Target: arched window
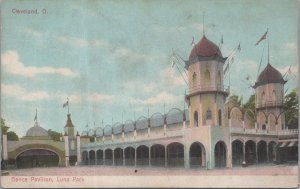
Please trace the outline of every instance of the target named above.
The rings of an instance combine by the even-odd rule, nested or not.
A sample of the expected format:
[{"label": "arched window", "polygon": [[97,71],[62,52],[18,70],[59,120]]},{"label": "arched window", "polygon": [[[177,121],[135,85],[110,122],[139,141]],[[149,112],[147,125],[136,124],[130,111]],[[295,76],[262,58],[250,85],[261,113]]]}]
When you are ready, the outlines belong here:
[{"label": "arched window", "polygon": [[219,126],[222,126],[222,112],[220,108],[218,111],[218,120]]},{"label": "arched window", "polygon": [[220,88],[221,82],[221,75],[220,71],[218,71],[217,78],[217,84]]},{"label": "arched window", "polygon": [[194,113],[194,126],[197,127],[198,127],[198,113],[196,110]]},{"label": "arched window", "polygon": [[262,104],[265,104],[265,93],[263,91],[261,96],[262,102]]},{"label": "arched window", "polygon": [[266,130],[266,125],[264,123],[262,126],[262,130]]},{"label": "arched window", "polygon": [[276,100],[276,93],[274,89],[272,93],[272,99],[274,103]]},{"label": "arched window", "polygon": [[208,69],[206,69],[205,74],[205,79],[206,81],[210,81],[210,73]]},{"label": "arched window", "polygon": [[192,78],[192,86],[195,87],[197,83],[197,76],[195,72],[194,71]]},{"label": "arched window", "polygon": [[206,120],[211,120],[212,118],[211,111],[209,107],[206,112]]}]

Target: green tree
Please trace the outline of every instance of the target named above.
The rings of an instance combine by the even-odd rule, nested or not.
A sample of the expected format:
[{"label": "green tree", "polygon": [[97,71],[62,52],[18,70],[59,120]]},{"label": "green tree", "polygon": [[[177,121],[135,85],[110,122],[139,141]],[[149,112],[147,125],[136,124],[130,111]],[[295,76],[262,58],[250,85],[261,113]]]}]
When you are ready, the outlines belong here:
[{"label": "green tree", "polygon": [[289,93],[289,94],[285,96],[284,102],[285,118],[286,124],[290,129],[294,129],[298,128],[298,113],[299,109],[298,100],[298,90],[296,89],[295,89]]},{"label": "green tree", "polygon": [[60,137],[62,137],[62,134],[58,132],[54,131],[53,132],[50,128],[48,131],[48,133],[52,140],[56,141],[60,141]]},{"label": "green tree", "polygon": [[[246,112],[246,110],[250,110],[254,113],[255,113],[255,96],[254,94],[250,96],[247,102],[242,105],[242,107]],[[256,121],[254,120],[256,119],[254,114],[249,113],[247,113],[247,117],[248,115],[249,117],[252,121]]]},{"label": "green tree", "polygon": [[232,95],[228,98],[228,102],[232,104],[233,105],[241,106],[242,99],[243,98],[236,95]]},{"label": "green tree", "polygon": [[14,141],[18,141],[19,139],[18,135],[14,132],[13,131],[9,131],[8,133],[7,131],[7,140]]}]

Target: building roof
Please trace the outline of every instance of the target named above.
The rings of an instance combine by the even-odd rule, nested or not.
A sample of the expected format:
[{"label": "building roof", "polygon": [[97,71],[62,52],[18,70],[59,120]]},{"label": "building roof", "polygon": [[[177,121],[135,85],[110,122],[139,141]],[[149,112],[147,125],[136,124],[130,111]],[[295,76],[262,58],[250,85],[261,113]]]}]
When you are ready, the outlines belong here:
[{"label": "building roof", "polygon": [[36,122],[35,121],[35,125],[28,130],[26,134],[27,137],[47,137],[49,136],[47,130],[39,126],[40,125]]},{"label": "building roof", "polygon": [[189,61],[191,61],[198,57],[198,56],[205,57],[218,57],[223,58],[222,54],[218,46],[206,38],[205,34],[200,41],[194,46],[191,52],[189,57]]},{"label": "building roof", "polygon": [[265,68],[260,74],[257,79],[256,84],[255,82],[254,88],[258,87],[258,86],[270,83],[278,83],[285,84],[286,82],[283,78],[280,72],[276,69],[269,63],[268,64]]},{"label": "building roof", "polygon": [[71,119],[71,114],[67,114],[67,121],[65,127],[74,127],[74,126]]}]

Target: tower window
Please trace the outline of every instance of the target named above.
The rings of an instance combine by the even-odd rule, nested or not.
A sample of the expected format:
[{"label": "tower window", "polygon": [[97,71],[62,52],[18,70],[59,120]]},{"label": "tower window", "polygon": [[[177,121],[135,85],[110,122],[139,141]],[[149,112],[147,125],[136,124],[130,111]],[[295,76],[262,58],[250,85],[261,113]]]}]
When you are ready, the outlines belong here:
[{"label": "tower window", "polygon": [[218,71],[217,78],[217,84],[220,85],[221,85],[221,75],[220,71]]},{"label": "tower window", "polygon": [[262,126],[262,130],[266,130],[266,125],[264,123]]},{"label": "tower window", "polygon": [[218,118],[219,126],[222,126],[222,112],[220,108],[218,111]]},{"label": "tower window", "polygon": [[262,104],[266,103],[265,102],[265,93],[263,92],[261,96],[262,100]]},{"label": "tower window", "polygon": [[196,110],[194,113],[194,126],[197,127],[198,127],[198,113]]},{"label": "tower window", "polygon": [[211,120],[212,118],[211,112],[210,108],[208,108],[206,114],[206,120]]},{"label": "tower window", "polygon": [[195,87],[197,83],[197,76],[195,72],[194,71],[192,78],[192,83],[193,87]]},{"label": "tower window", "polygon": [[273,90],[272,95],[272,100],[275,101],[276,101],[276,94],[275,90]]},{"label": "tower window", "polygon": [[208,69],[206,69],[205,74],[205,80],[208,81],[210,80],[210,73]]}]

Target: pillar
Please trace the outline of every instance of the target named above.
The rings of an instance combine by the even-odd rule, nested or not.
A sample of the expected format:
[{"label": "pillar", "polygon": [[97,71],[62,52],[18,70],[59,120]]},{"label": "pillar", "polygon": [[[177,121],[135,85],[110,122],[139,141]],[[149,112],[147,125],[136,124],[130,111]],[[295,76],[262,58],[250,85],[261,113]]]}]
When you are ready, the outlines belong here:
[{"label": "pillar", "polygon": [[135,151],[134,164],[135,168],[137,164],[136,162],[137,160],[137,155],[136,151],[137,151],[135,147]]},{"label": "pillar", "polygon": [[149,166],[151,166],[151,147],[149,147]]},{"label": "pillar", "polygon": [[103,164],[104,166],[106,161],[105,158],[105,153],[106,149],[103,149]]},{"label": "pillar", "polygon": [[245,131],[245,123],[243,119],[242,124],[244,133]]},{"label": "pillar", "polygon": [[243,142],[243,162],[246,162],[245,155],[245,142]]},{"label": "pillar", "polygon": [[226,157],[227,155],[226,160],[226,167],[228,168],[232,168],[232,148],[231,141],[228,146],[227,144],[227,150]]},{"label": "pillar", "polygon": [[112,132],[111,137],[112,141],[114,141],[114,134]]},{"label": "pillar", "polygon": [[168,166],[167,161],[168,154],[167,151],[167,146],[165,146],[164,150],[165,148],[165,167],[167,167]]},{"label": "pillar", "polygon": [[115,150],[112,150],[112,165],[114,166],[115,165],[114,154]]},{"label": "pillar", "polygon": [[65,151],[65,165],[66,167],[69,166],[69,145],[68,136],[66,132],[64,136]]},{"label": "pillar", "polygon": [[125,147],[122,151],[123,155],[123,166],[125,166]]},{"label": "pillar", "polygon": [[8,160],[8,156],[7,145],[7,133],[5,132],[3,132],[2,137],[2,156],[3,160]]},{"label": "pillar", "polygon": [[148,136],[149,138],[151,134],[151,130],[149,125],[148,127]]},{"label": "pillar", "polygon": [[185,146],[184,147],[184,167],[186,168],[190,168],[190,163],[189,152],[189,148]]},{"label": "pillar", "polygon": [[269,162],[270,161],[269,156],[269,147],[267,141],[266,143],[267,147],[266,152],[267,150],[267,162]]},{"label": "pillar", "polygon": [[95,134],[94,139],[95,144],[97,142],[97,138]]},{"label": "pillar", "polygon": [[256,155],[255,153],[256,157],[255,155],[256,161],[256,165],[258,162],[258,155],[257,151],[258,153],[257,147],[257,143],[255,143],[256,146],[255,147]]},{"label": "pillar", "polygon": [[183,121],[183,129],[187,128],[186,127],[186,121]]},{"label": "pillar", "polygon": [[77,149],[77,163],[81,163],[82,159],[81,158],[80,143],[81,145],[80,140],[80,136],[78,132],[77,133],[76,137],[77,147],[76,145]]},{"label": "pillar", "polygon": [[103,143],[105,139],[104,138],[104,133],[102,137],[102,141]]},{"label": "pillar", "polygon": [[98,163],[97,156],[97,150],[95,148],[95,165],[99,164]]},{"label": "pillar", "polygon": [[123,130],[122,133],[122,141],[124,141],[125,135]]},{"label": "pillar", "polygon": [[232,125],[231,118],[229,118],[229,128],[231,132]]}]

